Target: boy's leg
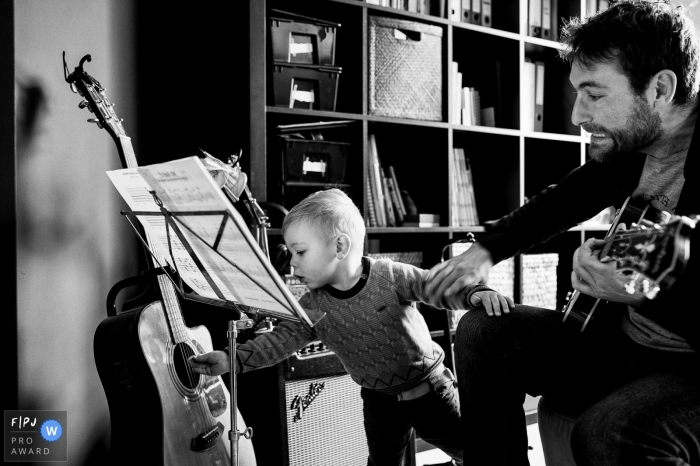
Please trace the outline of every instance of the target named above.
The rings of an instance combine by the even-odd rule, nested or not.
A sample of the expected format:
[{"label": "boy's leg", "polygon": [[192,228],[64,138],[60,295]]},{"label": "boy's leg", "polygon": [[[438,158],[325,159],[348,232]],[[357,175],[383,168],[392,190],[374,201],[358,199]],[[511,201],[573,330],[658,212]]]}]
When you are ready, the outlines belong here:
[{"label": "boy's leg", "polygon": [[568,395],[583,407],[588,407],[603,396],[604,391],[597,383],[615,363],[605,360],[605,351],[615,355],[613,348],[620,331],[619,320],[610,322],[601,318],[582,335],[575,327],[562,322],[562,312],[517,305],[515,309],[506,315],[489,317],[484,311],[470,311],[462,317],[457,330],[455,345],[455,359],[462,412],[462,427],[465,464],[522,466],[529,464],[527,456],[528,446],[526,425],[523,405],[526,392],[533,396],[545,394]]},{"label": "boy's leg", "polygon": [[382,394],[368,389],[362,388],[364,425],[367,438],[369,453],[368,466],[401,466],[410,438],[412,428],[399,406],[399,402],[396,396]]},{"label": "boy's leg", "polygon": [[441,386],[436,387],[425,395],[417,399],[403,402],[403,407],[408,413],[412,423],[420,438],[440,449],[454,459],[456,465],[462,465],[463,454],[461,429],[459,396],[455,382],[449,382]]}]

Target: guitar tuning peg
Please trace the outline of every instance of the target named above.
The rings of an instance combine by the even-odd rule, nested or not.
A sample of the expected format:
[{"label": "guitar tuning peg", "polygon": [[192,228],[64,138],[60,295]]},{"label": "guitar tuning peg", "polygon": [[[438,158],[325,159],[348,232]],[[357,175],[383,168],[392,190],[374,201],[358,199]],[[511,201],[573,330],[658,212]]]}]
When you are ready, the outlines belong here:
[{"label": "guitar tuning peg", "polygon": [[102,129],[103,127],[100,121],[96,119],[88,119],[87,122],[96,124],[98,127],[98,128]]},{"label": "guitar tuning peg", "polygon": [[84,100],[80,102],[78,106],[81,109],[83,109],[89,106],[88,102],[86,100]]}]

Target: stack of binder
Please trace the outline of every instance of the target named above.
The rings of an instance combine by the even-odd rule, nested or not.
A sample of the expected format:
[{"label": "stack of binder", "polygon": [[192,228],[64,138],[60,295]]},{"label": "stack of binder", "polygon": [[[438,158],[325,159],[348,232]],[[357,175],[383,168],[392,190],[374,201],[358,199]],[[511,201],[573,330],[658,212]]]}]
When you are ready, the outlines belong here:
[{"label": "stack of binder", "polygon": [[335,66],[335,42],[339,24],[273,9],[268,19],[273,54],[272,73],[274,105],[283,107],[335,111],[338,83],[342,68]]},{"label": "stack of binder", "polygon": [[448,13],[448,19],[453,21],[469,23],[486,27],[492,27],[492,0],[449,0]]}]

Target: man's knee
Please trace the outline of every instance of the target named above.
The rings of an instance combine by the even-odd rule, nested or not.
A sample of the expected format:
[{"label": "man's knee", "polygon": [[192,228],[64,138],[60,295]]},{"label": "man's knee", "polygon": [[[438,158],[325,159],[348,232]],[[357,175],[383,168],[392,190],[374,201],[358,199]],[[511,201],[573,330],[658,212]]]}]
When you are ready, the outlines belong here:
[{"label": "man's knee", "polygon": [[579,418],[574,425],[571,436],[571,447],[577,466],[607,464],[605,462],[613,452],[620,453],[620,442],[624,435],[624,429],[628,427],[623,420],[616,419],[608,410],[598,409],[594,407]]}]

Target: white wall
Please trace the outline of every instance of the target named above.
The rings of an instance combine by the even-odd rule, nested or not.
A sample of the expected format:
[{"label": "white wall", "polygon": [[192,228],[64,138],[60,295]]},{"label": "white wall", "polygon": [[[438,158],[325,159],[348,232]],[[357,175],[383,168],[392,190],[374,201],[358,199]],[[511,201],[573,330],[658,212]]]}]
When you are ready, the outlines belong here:
[{"label": "white wall", "polygon": [[107,132],[85,122],[92,114],[77,108],[81,98],[72,93],[64,80],[61,54],[65,50],[71,72],[84,54],[92,54],[92,62],[85,65],[86,71],[103,84],[126,128],[135,128],[133,6],[132,0],[15,0],[15,21],[17,100],[18,123],[25,119],[24,88],[41,89],[46,101],[38,115],[37,131],[29,139],[18,135],[18,305],[19,409],[64,410],[68,412],[68,464],[98,464],[108,442],[109,418],[106,400],[94,363],[93,336],[97,325],[106,317],[105,298],[111,286],[120,279],[136,274],[134,235],[119,213],[123,206],[105,174],[106,170],[120,168],[116,147]]}]

